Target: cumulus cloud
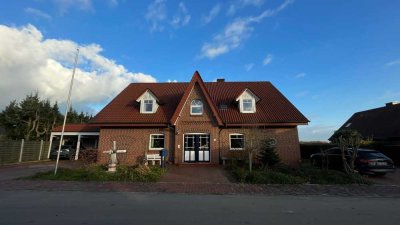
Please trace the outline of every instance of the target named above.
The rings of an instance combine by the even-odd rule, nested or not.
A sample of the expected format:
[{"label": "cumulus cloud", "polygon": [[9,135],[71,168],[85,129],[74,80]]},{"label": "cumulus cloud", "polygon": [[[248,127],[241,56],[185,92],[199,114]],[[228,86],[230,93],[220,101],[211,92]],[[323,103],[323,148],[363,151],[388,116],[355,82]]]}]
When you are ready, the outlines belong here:
[{"label": "cumulus cloud", "polygon": [[214,6],[213,7],[209,12],[207,15],[203,15],[202,19],[202,23],[205,24],[207,24],[211,22],[219,13],[221,9],[221,5],[219,4],[218,4]]},{"label": "cumulus cloud", "polygon": [[102,104],[108,101],[122,90],[131,82],[157,82],[153,76],[142,73],[135,73],[128,71],[125,67],[106,57],[101,55],[102,47],[96,44],[82,45],[69,40],[46,39],[40,31],[32,25],[27,25],[19,28],[0,25],[0,108],[2,108],[12,100],[16,99],[19,100],[32,91],[39,91],[40,95],[53,101],[57,101],[61,103],[65,103],[72,71],[72,67],[76,49],[80,47],[79,64],[76,71],[72,98],[74,105]]},{"label": "cumulus cloud", "polygon": [[172,26],[176,28],[182,27],[187,25],[189,22],[191,18],[191,15],[189,14],[187,9],[184,3],[182,2],[180,2],[178,8],[178,12],[173,18],[171,22]]},{"label": "cumulus cloud", "polygon": [[263,65],[265,66],[271,63],[273,58],[272,54],[268,54],[263,60]]},{"label": "cumulus cloud", "polygon": [[254,29],[255,28],[250,25],[254,24],[259,23],[265,18],[274,16],[278,13],[286,8],[290,4],[294,1],[292,0],[287,0],[274,9],[268,9],[264,11],[258,16],[253,16],[245,18],[237,18],[226,26],[223,31],[213,37],[212,41],[204,43],[201,49],[200,57],[212,59],[223,54],[225,54],[241,45],[244,40],[250,37]]},{"label": "cumulus cloud", "polygon": [[38,9],[32,8],[25,8],[24,11],[26,13],[34,16],[40,18],[50,20],[53,18],[50,15]]}]

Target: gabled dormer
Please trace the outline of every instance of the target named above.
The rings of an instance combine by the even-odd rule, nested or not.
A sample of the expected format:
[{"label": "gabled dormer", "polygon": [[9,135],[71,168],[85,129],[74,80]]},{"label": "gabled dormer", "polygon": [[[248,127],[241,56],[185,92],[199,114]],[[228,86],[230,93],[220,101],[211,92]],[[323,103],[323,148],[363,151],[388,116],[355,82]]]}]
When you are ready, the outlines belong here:
[{"label": "gabled dormer", "polygon": [[139,97],[136,101],[140,103],[140,113],[145,114],[151,114],[156,112],[159,106],[157,97],[150,91],[152,90],[147,89],[143,94],[139,96]]},{"label": "gabled dormer", "polygon": [[247,87],[236,99],[236,100],[239,104],[239,111],[242,113],[255,113],[256,111],[256,103],[261,99],[258,97],[249,89]]}]

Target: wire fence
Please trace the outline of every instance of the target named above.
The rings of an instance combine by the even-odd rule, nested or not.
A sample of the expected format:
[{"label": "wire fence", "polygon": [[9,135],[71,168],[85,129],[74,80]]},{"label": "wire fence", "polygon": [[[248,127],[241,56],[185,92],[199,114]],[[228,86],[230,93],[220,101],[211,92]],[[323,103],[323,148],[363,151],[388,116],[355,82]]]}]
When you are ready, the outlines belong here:
[{"label": "wire fence", "polygon": [[0,165],[16,163],[27,162],[32,161],[47,160],[48,156],[49,141],[26,141],[23,139],[21,140],[0,140]]}]

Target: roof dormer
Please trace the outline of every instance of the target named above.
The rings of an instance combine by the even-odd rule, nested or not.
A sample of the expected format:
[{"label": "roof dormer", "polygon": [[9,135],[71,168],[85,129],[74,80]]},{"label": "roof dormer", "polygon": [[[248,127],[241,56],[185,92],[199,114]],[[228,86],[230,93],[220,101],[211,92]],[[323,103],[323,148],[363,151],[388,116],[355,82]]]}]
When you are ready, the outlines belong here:
[{"label": "roof dormer", "polygon": [[260,99],[258,96],[253,93],[250,89],[246,88],[236,99],[237,102],[239,102],[239,111],[242,113],[255,113],[256,111],[256,104]]},{"label": "roof dormer", "polygon": [[151,114],[156,112],[159,106],[157,97],[156,97],[152,91],[148,89],[135,101],[140,102],[140,113],[147,114]]}]

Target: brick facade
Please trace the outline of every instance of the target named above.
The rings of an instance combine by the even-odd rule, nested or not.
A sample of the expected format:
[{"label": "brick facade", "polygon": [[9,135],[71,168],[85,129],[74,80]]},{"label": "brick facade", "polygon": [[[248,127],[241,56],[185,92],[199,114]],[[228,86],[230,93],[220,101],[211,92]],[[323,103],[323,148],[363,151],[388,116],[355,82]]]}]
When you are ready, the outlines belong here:
[{"label": "brick facade", "polygon": [[[273,128],[269,127],[256,129],[239,127],[235,128],[231,128],[219,127],[213,114],[198,84],[196,84],[191,91],[188,98],[185,103],[174,126],[169,128],[135,128],[101,129],[100,133],[98,162],[105,165],[108,161],[109,157],[104,151],[111,149],[113,140],[117,141],[117,149],[126,149],[127,153],[118,154],[119,163],[130,165],[138,163],[144,158],[145,154],[158,154],[158,151],[153,150],[149,150],[150,134],[165,134],[165,146],[169,151],[168,161],[172,163],[179,164],[183,163],[184,135],[191,133],[202,133],[210,135],[210,164],[218,164],[220,161],[220,157],[229,157],[236,154],[243,154],[245,151],[235,150],[230,150],[229,138],[229,134],[236,133],[244,134],[245,140],[252,136],[256,135],[262,138],[275,138],[277,141],[276,149],[283,163],[292,166],[296,166],[300,161],[300,152],[297,128],[296,126],[286,127],[277,127]],[[190,115],[190,105],[193,99],[200,99],[203,103],[203,115]]]}]

